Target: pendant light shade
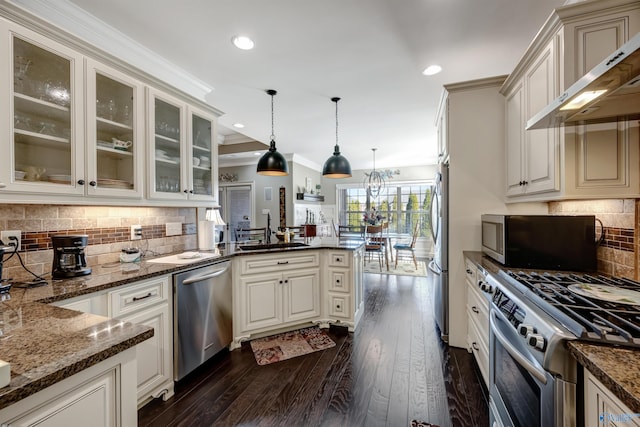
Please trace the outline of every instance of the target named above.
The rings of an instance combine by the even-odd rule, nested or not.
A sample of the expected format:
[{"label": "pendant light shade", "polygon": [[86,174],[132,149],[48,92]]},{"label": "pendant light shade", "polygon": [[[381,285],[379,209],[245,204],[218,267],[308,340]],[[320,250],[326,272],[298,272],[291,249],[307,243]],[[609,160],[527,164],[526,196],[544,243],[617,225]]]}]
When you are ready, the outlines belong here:
[{"label": "pendant light shade", "polygon": [[338,143],[338,102],[341,98],[335,97],[331,99],[336,104],[336,142],[333,155],[325,162],[323,169],[323,177],[330,178],[344,178],[351,177],[352,175],[351,167],[347,159],[341,155]]},{"label": "pendant light shade", "polygon": [[375,169],[375,153],[378,148],[372,148],[373,156],[373,168],[370,173],[365,173],[365,178],[363,184],[368,196],[372,198],[376,199],[384,189],[386,185],[385,174]]},{"label": "pendant light shade", "polygon": [[257,166],[257,173],[262,175],[271,176],[285,176],[289,174],[288,169],[288,163],[282,154],[277,151],[274,132],[274,97],[278,91],[270,89],[265,92],[271,96],[271,125],[270,148],[259,160]]}]

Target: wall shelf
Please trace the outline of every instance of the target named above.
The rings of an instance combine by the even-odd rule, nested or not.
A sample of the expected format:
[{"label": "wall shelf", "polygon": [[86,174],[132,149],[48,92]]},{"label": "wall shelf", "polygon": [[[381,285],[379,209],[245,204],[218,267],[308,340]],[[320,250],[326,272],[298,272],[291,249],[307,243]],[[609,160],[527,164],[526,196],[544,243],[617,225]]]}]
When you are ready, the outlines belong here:
[{"label": "wall shelf", "polygon": [[303,193],[296,193],[296,199],[299,200],[309,201],[318,202],[324,202],[324,196],[322,195],[311,194]]}]

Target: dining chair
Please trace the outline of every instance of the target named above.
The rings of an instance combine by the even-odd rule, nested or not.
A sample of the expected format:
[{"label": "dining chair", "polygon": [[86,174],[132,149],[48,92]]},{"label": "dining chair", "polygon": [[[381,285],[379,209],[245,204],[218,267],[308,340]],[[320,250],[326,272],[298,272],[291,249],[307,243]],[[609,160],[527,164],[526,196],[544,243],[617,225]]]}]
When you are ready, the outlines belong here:
[{"label": "dining chair", "polygon": [[235,237],[237,242],[248,242],[248,241],[260,243],[264,242],[268,244],[267,237],[267,231],[266,227],[261,227],[259,228],[239,228],[235,230]]},{"label": "dining chair", "polygon": [[414,263],[416,269],[418,269],[417,260],[415,256],[415,246],[417,238],[419,231],[419,227],[420,223],[418,220],[415,225],[409,242],[399,242],[393,245],[393,249],[395,250],[395,267],[397,268],[399,256],[407,257],[410,256]]},{"label": "dining chair", "polygon": [[370,262],[373,253],[377,253],[381,273],[384,264],[383,261],[383,255],[386,262],[386,268],[389,269],[387,258],[385,252],[384,253],[385,248],[382,235],[383,229],[383,225],[366,225],[364,229],[365,245],[365,252]]}]

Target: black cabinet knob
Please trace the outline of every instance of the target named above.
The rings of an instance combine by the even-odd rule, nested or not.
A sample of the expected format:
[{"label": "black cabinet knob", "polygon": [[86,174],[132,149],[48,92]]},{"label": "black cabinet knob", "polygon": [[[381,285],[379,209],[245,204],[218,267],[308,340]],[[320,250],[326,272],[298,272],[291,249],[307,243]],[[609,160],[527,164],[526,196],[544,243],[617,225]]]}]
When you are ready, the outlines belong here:
[{"label": "black cabinet knob", "polygon": [[89,184],[90,186],[95,187],[97,186],[97,182],[95,181],[90,181]]},{"label": "black cabinet knob", "polygon": [[187,194],[189,192],[188,189],[183,190],[184,193]]},{"label": "black cabinet knob", "polygon": [[78,185],[85,185],[85,180],[81,179],[80,178],[77,182]]}]

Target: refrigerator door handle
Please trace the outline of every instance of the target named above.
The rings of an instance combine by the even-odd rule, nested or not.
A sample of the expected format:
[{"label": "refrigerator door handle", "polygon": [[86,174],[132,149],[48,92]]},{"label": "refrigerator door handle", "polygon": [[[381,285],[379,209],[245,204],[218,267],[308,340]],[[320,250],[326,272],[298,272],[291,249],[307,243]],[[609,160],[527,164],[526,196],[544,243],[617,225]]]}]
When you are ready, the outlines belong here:
[{"label": "refrigerator door handle", "polygon": [[436,263],[432,260],[428,265],[429,270],[431,271],[438,276],[442,274],[442,271]]},{"label": "refrigerator door handle", "polygon": [[[439,224],[441,220],[439,214],[439,205],[437,193],[437,188],[432,194],[429,210],[431,214],[431,220],[429,221],[430,229],[434,244],[437,240],[438,236],[438,231],[440,224]],[[437,222],[434,228],[434,218]],[[436,210],[434,216],[434,206]]]}]

